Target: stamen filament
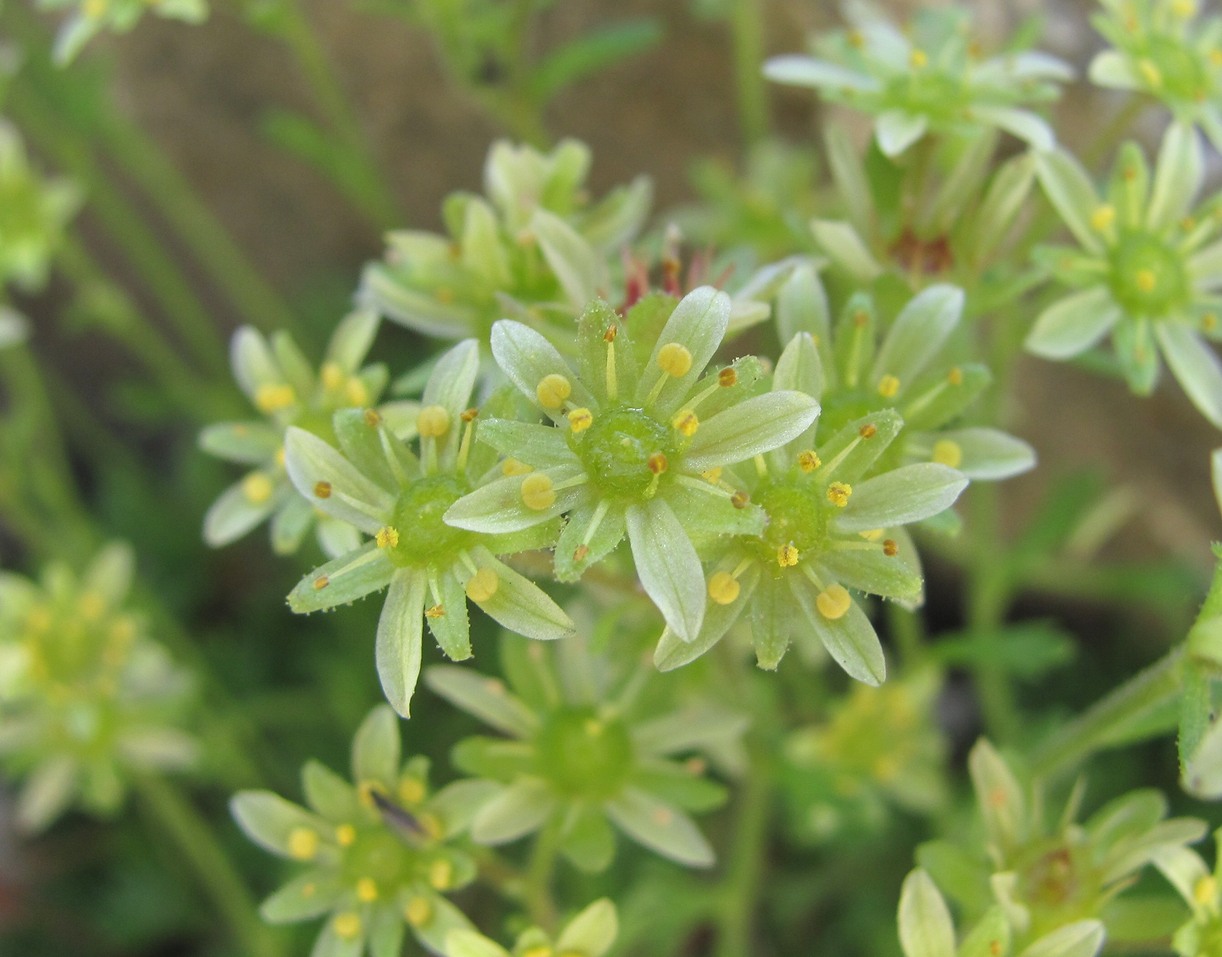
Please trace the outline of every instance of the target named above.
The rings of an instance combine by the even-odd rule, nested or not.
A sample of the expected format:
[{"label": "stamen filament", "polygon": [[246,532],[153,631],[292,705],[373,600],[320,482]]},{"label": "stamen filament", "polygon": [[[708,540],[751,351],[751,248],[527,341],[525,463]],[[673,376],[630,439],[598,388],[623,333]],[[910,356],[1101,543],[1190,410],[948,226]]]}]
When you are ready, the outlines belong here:
[{"label": "stamen filament", "polygon": [[599,527],[609,510],[610,504],[609,499],[603,498],[598,503],[592,516],[589,524],[582,538],[582,544],[588,547]]},{"label": "stamen filament", "polygon": [[473,434],[475,426],[475,420],[478,414],[478,409],[472,408],[463,412],[461,416],[464,423],[464,427],[456,462],[456,467],[459,472],[465,471],[473,438]]}]

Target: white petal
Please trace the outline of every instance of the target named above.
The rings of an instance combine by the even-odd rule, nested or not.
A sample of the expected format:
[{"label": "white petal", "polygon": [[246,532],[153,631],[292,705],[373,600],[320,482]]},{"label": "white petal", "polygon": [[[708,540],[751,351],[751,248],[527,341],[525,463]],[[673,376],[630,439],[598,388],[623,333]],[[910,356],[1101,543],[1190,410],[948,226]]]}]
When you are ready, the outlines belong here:
[{"label": "white petal", "polygon": [[[303,497],[324,512],[336,518],[346,521],[369,534],[375,534],[389,518],[396,502],[392,495],[368,479],[354,467],[337,451],[315,434],[291,426],[286,433],[285,449],[286,455],[285,466],[290,478]],[[330,485],[330,494],[323,497],[318,496],[319,482]]]},{"label": "white petal", "polygon": [[947,904],[930,877],[925,871],[918,869],[908,874],[902,885],[898,914],[898,927],[901,946],[905,957],[956,957],[954,927]]},{"label": "white petal", "polygon": [[877,382],[887,373],[896,376],[902,385],[911,383],[943,345],[960,320],[965,297],[961,289],[947,284],[939,284],[928,287],[910,300],[902,309],[887,334],[875,359],[872,381]]},{"label": "white petal", "polygon": [[378,624],[375,651],[377,670],[385,696],[396,712],[405,717],[410,717],[410,704],[418,679],[421,663],[424,606],[427,583],[424,575],[404,572],[392,580]]},{"label": "white petal", "polygon": [[918,463],[883,473],[854,486],[848,504],[832,521],[837,530],[847,532],[868,530],[906,524],[932,517],[952,505],[969,482],[959,471],[937,463]]},{"label": "white petal", "polygon": [[1154,323],[1154,331],[1169,367],[1195,406],[1215,427],[1222,428],[1222,364],[1213,350],[1199,335],[1186,324],[1173,321]]},{"label": "white petal", "polygon": [[1151,197],[1146,212],[1146,227],[1155,232],[1160,232],[1179,223],[1190,210],[1191,204],[1201,185],[1204,174],[1204,158],[1199,138],[1192,126],[1182,123],[1173,123],[1164,134],[1157,161]]},{"label": "white petal", "polygon": [[673,631],[683,640],[692,641],[699,632],[705,610],[705,585],[700,563],[694,547],[674,513],[665,501],[655,498],[646,504],[629,506],[626,513],[626,521],[631,549],[641,583]]},{"label": "white petal", "polygon": [[890,110],[880,115],[876,120],[875,133],[879,148],[886,156],[894,158],[902,153],[911,145],[923,136],[928,126],[928,118],[922,114],[914,114],[899,110]]},{"label": "white petal", "polygon": [[714,853],[710,845],[687,815],[639,788],[627,788],[620,796],[605,806],[606,815],[632,839],[666,857],[691,867],[708,867],[714,862]]},{"label": "white petal", "polygon": [[764,64],[763,71],[765,78],[780,83],[814,88],[829,87],[835,92],[846,89],[868,92],[872,92],[881,88],[881,83],[874,77],[822,60],[802,55],[785,55],[772,58]]},{"label": "white petal", "polygon": [[1101,202],[1089,176],[1081,164],[1071,155],[1060,149],[1037,154],[1037,175],[1046,194],[1079,243],[1090,252],[1099,253],[1104,248],[1099,235],[1091,226],[1091,218]]},{"label": "white petal", "polygon": [[1048,359],[1061,360],[1077,355],[1098,342],[1121,318],[1121,309],[1112,299],[1109,291],[1103,287],[1092,287],[1059,300],[1044,310],[1037,319],[1024,344],[1027,351]]},{"label": "white petal", "polygon": [[785,444],[801,435],[818,418],[820,406],[811,396],[795,391],[777,391],[749,398],[715,415],[698,428],[683,459],[684,469],[698,471],[742,461]]},{"label": "white petal", "polygon": [[977,120],[993,125],[1025,141],[1038,152],[1044,152],[1054,149],[1056,142],[1051,127],[1041,118],[1030,111],[1006,107],[976,107],[971,110],[972,116]]},{"label": "white petal", "polygon": [[[676,306],[659,335],[638,385],[638,399],[643,403],[660,377],[665,376],[666,380],[652,408],[660,418],[668,418],[676,411],[722,342],[729,324],[731,301],[728,295],[710,286],[702,286],[687,294]],[[657,363],[661,348],[674,342],[686,348],[693,359],[686,375],[676,378],[663,373]]]}]

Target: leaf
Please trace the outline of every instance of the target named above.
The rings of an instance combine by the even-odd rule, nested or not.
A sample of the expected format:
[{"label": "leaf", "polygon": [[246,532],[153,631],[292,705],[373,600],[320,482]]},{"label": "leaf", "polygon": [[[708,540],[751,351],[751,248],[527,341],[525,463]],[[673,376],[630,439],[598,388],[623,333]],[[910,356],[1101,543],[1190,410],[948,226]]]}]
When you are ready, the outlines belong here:
[{"label": "leaf", "polygon": [[656,18],[633,18],[592,31],[549,53],[534,68],[531,86],[532,96],[541,107],[563,89],[590,75],[646,50],[655,45],[662,38],[662,29]]}]

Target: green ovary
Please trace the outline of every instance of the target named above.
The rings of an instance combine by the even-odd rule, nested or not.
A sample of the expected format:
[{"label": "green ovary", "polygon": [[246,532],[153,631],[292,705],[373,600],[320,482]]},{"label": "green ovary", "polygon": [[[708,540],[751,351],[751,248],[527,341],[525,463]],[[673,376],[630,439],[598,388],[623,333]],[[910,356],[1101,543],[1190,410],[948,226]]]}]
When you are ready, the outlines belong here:
[{"label": "green ovary", "polygon": [[650,469],[650,459],[659,453],[664,456],[668,467],[673,467],[675,453],[670,426],[661,424],[641,409],[621,408],[596,414],[590,427],[570,438],[574,449],[580,458],[593,485],[606,496],[623,500],[638,501],[652,497],[660,477]]},{"label": "green ovary", "polygon": [[776,563],[778,550],[783,546],[791,545],[797,548],[800,561],[819,554],[827,548],[827,528],[830,505],[825,507],[819,498],[819,488],[813,483],[792,483],[766,484],[753,493],[752,501],[763,509],[768,517],[768,523],[763,534],[756,542],[762,561]]},{"label": "green ovary", "polygon": [[596,799],[608,799],[615,796],[625,784],[633,763],[632,745],[626,728],[620,721],[602,717],[592,708],[571,707],[554,712],[542,727],[537,741],[539,772],[562,794],[570,797]]},{"label": "green ovary", "polygon": [[370,878],[381,888],[391,888],[410,875],[416,868],[418,854],[399,838],[382,827],[359,829],[354,843],[344,851],[342,866],[343,875],[349,881],[354,882],[363,878]]},{"label": "green ovary", "polygon": [[401,567],[452,564],[460,551],[469,546],[473,538],[472,533],[447,525],[442,518],[447,509],[468,490],[464,483],[451,476],[433,476],[416,481],[401,493],[395,506],[392,526],[398,541],[387,547],[387,553],[394,564]]},{"label": "green ovary", "polygon": [[1142,232],[1123,235],[1111,254],[1110,288],[1118,303],[1130,314],[1155,318],[1165,316],[1188,303],[1190,288],[1181,257],[1176,251],[1154,236]]},{"label": "green ovary", "polygon": [[1210,84],[1208,75],[1202,62],[1186,47],[1185,42],[1169,37],[1154,37],[1150,41],[1143,56],[1139,55],[1139,62],[1146,62],[1154,67],[1158,82],[1150,83],[1154,76],[1145,77],[1154,90],[1162,89],[1178,99],[1195,100],[1204,98],[1208,93]]}]

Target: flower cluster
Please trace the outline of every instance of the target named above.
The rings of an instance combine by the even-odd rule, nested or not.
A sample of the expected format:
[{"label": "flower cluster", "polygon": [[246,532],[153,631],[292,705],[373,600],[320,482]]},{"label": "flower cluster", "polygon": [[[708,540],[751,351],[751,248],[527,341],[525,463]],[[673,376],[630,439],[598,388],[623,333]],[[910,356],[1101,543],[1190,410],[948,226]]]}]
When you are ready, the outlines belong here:
[{"label": "flower cluster", "polygon": [[815,88],[829,101],[841,103],[874,116],[875,141],[886,156],[898,156],[928,133],[953,134],[989,127],[1005,130],[1039,149],[1051,148],[1055,138],[1046,122],[1025,106],[1055,99],[1059,84],[1072,76],[1068,66],[1049,55],[1033,52],[1007,52],[985,59],[970,35],[967,10],[950,6],[918,11],[909,30],[900,30],[868,3],[846,5],[850,30],[826,35],[816,41],[817,57],[790,55],[772,58],[765,66],[765,75],[776,82]]},{"label": "flower cluster", "polygon": [[446,937],[444,957],[541,957],[555,955],[562,957],[603,957],[613,944],[618,933],[618,920],[615,907],[610,900],[603,898],[591,904],[573,917],[560,931],[554,940],[539,927],[532,927],[520,934],[511,952],[506,950],[488,938],[473,931],[455,930]]},{"label": "flower cluster", "polygon": [[[375,408],[380,418],[395,435],[406,438],[414,434],[416,405],[402,402],[375,406],[387,382],[387,370],[382,364],[360,367],[373,341],[380,320],[373,312],[357,311],[346,317],[335,330],[318,374],[286,333],[275,333],[269,340],[249,326],[239,329],[232,340],[231,360],[236,382],[264,419],[211,425],[200,434],[200,447],[217,457],[254,468],[219,497],[204,517],[204,540],[214,548],[229,544],[271,517],[271,540],[275,552],[294,553],[319,515],[309,501],[295,492],[285,470],[285,430],[294,427],[333,440],[332,418],[338,410]],[[324,553],[334,556],[355,548],[360,541],[352,526],[324,515],[317,521],[317,536]]]},{"label": "flower cluster", "polygon": [[464,785],[454,785],[429,797],[426,758],[402,760],[397,718],[385,705],[371,711],[355,735],[352,748],[352,784],[316,761],[305,765],[301,778],[308,808],[294,804],[269,791],[241,791],[231,801],[232,814],[250,839],[273,854],[306,866],[306,870],[268,898],[261,907],[262,918],[272,923],[290,923],[329,915],[312,952],[315,957],[358,957],[367,950],[372,955],[400,954],[407,928],[428,951],[442,953],[449,933],[472,927],[463,914],[442,895],[470,883],[476,872],[471,857],[446,845],[463,827]]},{"label": "flower cluster", "polygon": [[63,25],[56,39],[54,50],[55,59],[62,65],[74,59],[86,43],[106,28],[119,33],[131,30],[149,9],[162,16],[194,24],[202,22],[209,13],[207,0],[37,0],[39,7],[48,10],[71,9],[70,17]]},{"label": "flower cluster", "polygon": [[1222,339],[1218,291],[1222,286],[1222,195],[1194,210],[1192,203],[1203,181],[1204,159],[1199,139],[1192,127],[1176,123],[1165,133],[1152,176],[1140,147],[1130,144],[1121,151],[1107,186],[1100,196],[1077,160],[1061,150],[1039,157],[1038,176],[1046,193],[1079,245],[1044,249],[1042,258],[1056,280],[1077,290],[1050,305],[1038,316],[1025,344],[1029,350],[1048,359],[1063,359],[1078,355],[1110,333],[1116,356],[1132,390],[1148,395],[1158,381],[1161,354],[1193,403],[1211,423],[1222,428],[1222,365],[1203,337]]},{"label": "flower cluster", "polygon": [[66,224],[76,212],[81,202],[80,190],[68,180],[42,178],[30,166],[24,145],[16,129],[7,122],[0,119],[0,286],[12,283],[25,292],[36,291],[45,283],[51,260],[57,250]]},{"label": "flower cluster", "polygon": [[[1175,847],[1162,850],[1154,859],[1154,863],[1180,894],[1190,910],[1191,916],[1175,933],[1172,942],[1176,953],[1182,957],[1215,957],[1222,952],[1222,855],[1218,856],[1212,872],[1198,853],[1184,847]],[[1222,846],[1222,831],[1214,831],[1215,845]]]},{"label": "flower cluster", "polygon": [[148,636],[139,617],[123,608],[133,574],[133,557],[127,545],[113,544],[103,548],[79,577],[65,564],[50,564],[38,583],[12,573],[0,572],[0,758],[7,772],[27,778],[16,807],[18,822],[28,830],[42,829],[75,802],[96,813],[114,812],[122,799],[128,778],[148,769],[179,769],[194,762],[197,745],[179,726],[190,685],[185,674],[172,663],[163,648]]}]

